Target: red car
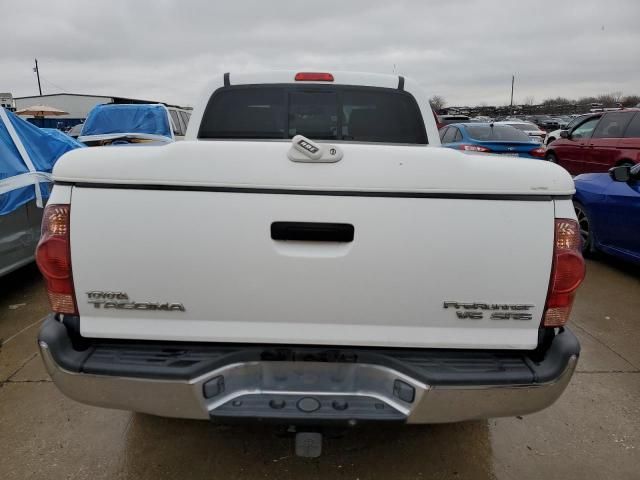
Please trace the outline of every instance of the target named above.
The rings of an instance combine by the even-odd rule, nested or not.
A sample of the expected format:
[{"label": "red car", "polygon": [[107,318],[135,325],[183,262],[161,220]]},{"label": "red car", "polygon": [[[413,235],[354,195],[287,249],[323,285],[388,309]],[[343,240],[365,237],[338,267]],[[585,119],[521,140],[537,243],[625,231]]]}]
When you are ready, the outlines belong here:
[{"label": "red car", "polygon": [[640,109],[628,109],[619,111],[605,112],[601,114],[588,117],[568,131],[562,131],[559,139],[554,141],[549,145],[545,158],[560,165],[573,175],[585,173],[605,172],[612,167],[640,163]]}]

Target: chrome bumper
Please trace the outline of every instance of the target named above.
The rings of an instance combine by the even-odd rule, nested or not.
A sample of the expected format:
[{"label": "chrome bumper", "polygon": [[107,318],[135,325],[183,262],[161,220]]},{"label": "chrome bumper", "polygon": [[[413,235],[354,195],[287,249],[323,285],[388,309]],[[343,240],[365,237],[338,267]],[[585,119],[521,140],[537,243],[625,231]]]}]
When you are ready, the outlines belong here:
[{"label": "chrome bumper", "polygon": [[[544,409],[557,400],[569,383],[577,363],[577,353],[570,357],[562,373],[551,381],[526,385],[428,385],[387,366],[363,363],[291,362],[252,361],[230,364],[189,380],[171,380],[71,372],[56,362],[47,343],[40,339],[39,344],[44,364],[57,387],[67,396],[80,402],[101,407],[129,410],[160,416],[198,419],[251,418],[270,419],[284,421],[305,419],[309,422],[328,420],[347,420],[352,425],[362,420],[395,420],[413,424],[454,422],[492,417],[523,415]],[[214,394],[205,399],[205,385],[212,381]]]}]

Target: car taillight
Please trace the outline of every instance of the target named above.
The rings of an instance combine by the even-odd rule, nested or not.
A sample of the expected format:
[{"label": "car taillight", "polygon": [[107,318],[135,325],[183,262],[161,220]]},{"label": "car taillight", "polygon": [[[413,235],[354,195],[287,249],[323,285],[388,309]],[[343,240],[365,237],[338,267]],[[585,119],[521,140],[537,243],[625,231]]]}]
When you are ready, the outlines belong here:
[{"label": "car taillight", "polygon": [[332,74],[328,73],[314,72],[300,72],[295,75],[295,81],[322,81],[333,82],[334,78]]},{"label": "car taillight", "polygon": [[538,158],[543,158],[545,157],[546,149],[542,148],[543,147],[539,147],[534,149],[529,152],[531,156]]},{"label": "car taillight", "polygon": [[485,152],[491,152],[491,149],[488,148],[483,146],[463,144],[461,145],[456,146],[457,149],[466,151]]},{"label": "car taillight", "polygon": [[70,205],[47,205],[43,214],[41,237],[36,250],[36,262],[47,283],[47,290],[51,307],[54,312],[77,315],[77,305],[75,296],[71,266],[70,245]]},{"label": "car taillight", "polygon": [[581,252],[581,240],[579,226],[575,220],[569,219],[555,219],[554,249],[553,260],[549,287],[542,324],[545,327],[561,327],[568,321],[575,294],[585,275],[585,264]]}]

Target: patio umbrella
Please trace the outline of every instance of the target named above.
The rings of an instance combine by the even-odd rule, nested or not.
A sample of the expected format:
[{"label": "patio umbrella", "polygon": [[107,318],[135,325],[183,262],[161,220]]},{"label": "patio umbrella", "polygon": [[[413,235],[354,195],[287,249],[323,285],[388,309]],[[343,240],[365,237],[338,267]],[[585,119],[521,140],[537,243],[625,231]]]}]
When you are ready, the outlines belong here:
[{"label": "patio umbrella", "polygon": [[69,113],[51,106],[43,105],[36,105],[24,108],[14,112],[19,115],[29,115],[37,117],[56,116],[62,115],[66,115]]}]

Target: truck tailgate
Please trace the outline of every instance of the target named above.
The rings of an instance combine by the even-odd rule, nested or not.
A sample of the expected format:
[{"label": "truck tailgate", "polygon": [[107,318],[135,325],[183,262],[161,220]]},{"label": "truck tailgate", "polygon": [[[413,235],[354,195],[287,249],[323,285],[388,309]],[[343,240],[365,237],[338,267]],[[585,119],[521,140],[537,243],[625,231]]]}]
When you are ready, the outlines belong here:
[{"label": "truck tailgate", "polygon": [[[71,215],[71,244],[73,273],[83,335],[90,337],[198,341],[453,348],[529,349],[536,347],[551,266],[554,229],[554,205],[551,199],[532,200],[422,197],[409,195],[349,195],[283,191],[159,188],[98,188],[86,185],[73,187]],[[353,226],[353,239],[278,240],[271,237],[273,222],[304,222]]]}]

